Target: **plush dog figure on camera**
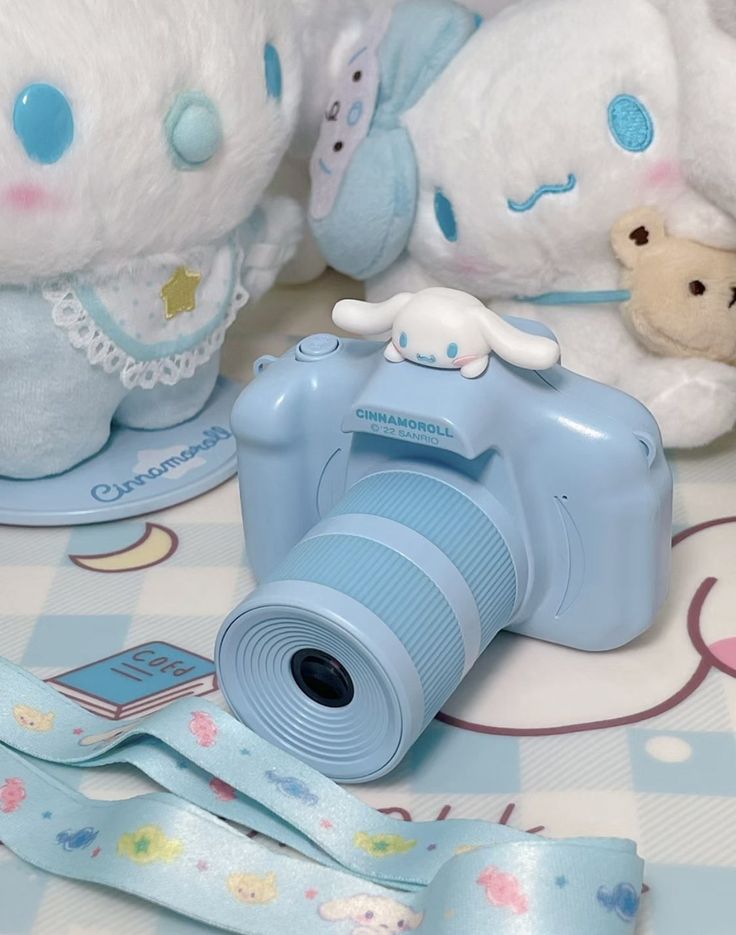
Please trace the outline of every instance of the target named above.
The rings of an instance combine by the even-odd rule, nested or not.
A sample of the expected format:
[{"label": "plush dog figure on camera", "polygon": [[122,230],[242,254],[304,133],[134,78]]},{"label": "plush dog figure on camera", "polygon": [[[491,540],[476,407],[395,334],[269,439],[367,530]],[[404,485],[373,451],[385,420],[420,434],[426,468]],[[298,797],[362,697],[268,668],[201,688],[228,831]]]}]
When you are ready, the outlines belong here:
[{"label": "plush dog figure on camera", "polygon": [[676,234],[687,234],[687,225],[733,237],[734,221],[694,189],[681,172],[681,118],[677,64],[668,17],[648,0],[523,0],[486,21],[448,0],[403,0],[391,14],[378,17],[346,58],[343,77],[326,112],[320,143],[313,157],[312,227],[330,263],[367,283],[369,298],[377,300],[435,285],[474,293],[501,313],[540,319],[557,334],[565,366],[639,397],[657,417],[667,446],[705,445],[736,423],[736,370],[724,363],[699,357],[667,357],[652,353],[625,324],[621,315],[620,267],[610,245],[610,231],[622,214],[649,205],[671,218]]},{"label": "plush dog figure on camera", "polygon": [[626,269],[621,283],[631,296],[621,307],[624,318],[638,338],[654,353],[671,357],[699,357],[736,365],[736,253],[704,246],[697,243],[668,236],[662,216],[651,208],[631,213],[620,220],[612,232],[612,247]]}]

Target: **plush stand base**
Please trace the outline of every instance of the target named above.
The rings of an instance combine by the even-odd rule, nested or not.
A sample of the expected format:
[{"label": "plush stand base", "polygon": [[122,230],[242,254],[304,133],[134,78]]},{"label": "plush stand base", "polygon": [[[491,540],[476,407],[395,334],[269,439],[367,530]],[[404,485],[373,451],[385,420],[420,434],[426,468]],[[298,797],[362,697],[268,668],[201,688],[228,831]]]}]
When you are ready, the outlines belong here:
[{"label": "plush stand base", "polygon": [[220,377],[208,404],[197,417],[176,427],[153,431],[138,431],[114,426],[109,442],[97,455],[64,474],[37,480],[23,481],[0,478],[0,524],[24,526],[46,526],[94,524],[139,516],[190,500],[216,487],[236,473],[237,465],[235,441],[230,431],[230,413],[243,385]]}]

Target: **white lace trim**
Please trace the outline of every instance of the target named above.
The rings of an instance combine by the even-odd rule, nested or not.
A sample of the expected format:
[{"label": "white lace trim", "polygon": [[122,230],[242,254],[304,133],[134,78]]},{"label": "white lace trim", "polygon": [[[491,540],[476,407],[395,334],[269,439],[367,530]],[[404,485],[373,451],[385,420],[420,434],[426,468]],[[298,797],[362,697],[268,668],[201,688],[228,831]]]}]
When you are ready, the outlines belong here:
[{"label": "white lace trim", "polygon": [[101,367],[109,374],[119,373],[122,384],[128,389],[139,388],[149,390],[160,384],[171,386],[193,376],[197,369],[207,363],[222,346],[228,329],[235,320],[238,310],[245,303],[247,296],[233,303],[219,326],[197,347],[181,353],[149,361],[138,361],[121,348],[102,331],[72,289],[43,289],[43,296],[53,304],[52,317],[55,324],[66,332],[70,343],[76,349],[84,350],[90,364]]}]

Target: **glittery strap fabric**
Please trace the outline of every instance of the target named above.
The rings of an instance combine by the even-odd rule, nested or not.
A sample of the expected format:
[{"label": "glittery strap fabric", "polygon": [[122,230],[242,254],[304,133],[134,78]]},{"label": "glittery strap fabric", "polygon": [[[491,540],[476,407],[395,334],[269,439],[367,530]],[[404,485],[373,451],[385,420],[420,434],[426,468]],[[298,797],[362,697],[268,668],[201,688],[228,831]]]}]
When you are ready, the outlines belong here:
[{"label": "glittery strap fabric", "polygon": [[[256,935],[281,935],[297,924],[301,935],[386,935],[418,930],[431,934],[484,933],[491,935],[616,935],[633,931],[640,900],[643,867],[632,842],[606,839],[549,840],[480,821],[399,822],[376,812],[316,772],[265,742],[216,706],[199,698],[182,700],[143,720],[116,724],[89,713],[21,669],[0,658],[0,839],[19,857],[51,873],[114,887],[225,930]],[[90,801],[44,770],[43,761],[71,767],[102,767],[114,763],[132,764],[170,791],[117,802]],[[261,832],[272,841],[253,840],[221,819]],[[288,845],[292,852],[274,847],[273,842]]]}]

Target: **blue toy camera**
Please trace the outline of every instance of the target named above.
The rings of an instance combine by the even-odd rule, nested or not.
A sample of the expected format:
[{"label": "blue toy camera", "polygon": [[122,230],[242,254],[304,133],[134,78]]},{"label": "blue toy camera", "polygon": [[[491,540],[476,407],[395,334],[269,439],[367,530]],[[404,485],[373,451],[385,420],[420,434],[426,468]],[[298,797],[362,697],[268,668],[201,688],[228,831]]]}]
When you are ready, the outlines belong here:
[{"label": "blue toy camera", "polygon": [[[480,379],[466,380],[457,372],[386,362],[381,344],[317,334],[278,359],[262,360],[259,375],[241,396],[234,410],[247,547],[260,587],[225,621],[217,641],[219,682],[232,709],[255,731],[338,781],[355,782],[378,778],[395,767],[501,629],[584,650],[607,651],[633,640],[650,626],[667,592],[670,566],[672,480],[654,417],[632,398],[556,366],[542,373],[515,367],[495,357]],[[550,333],[535,322],[514,321],[516,327],[535,334]]]}]

